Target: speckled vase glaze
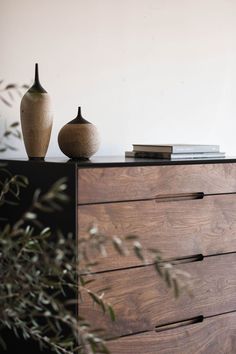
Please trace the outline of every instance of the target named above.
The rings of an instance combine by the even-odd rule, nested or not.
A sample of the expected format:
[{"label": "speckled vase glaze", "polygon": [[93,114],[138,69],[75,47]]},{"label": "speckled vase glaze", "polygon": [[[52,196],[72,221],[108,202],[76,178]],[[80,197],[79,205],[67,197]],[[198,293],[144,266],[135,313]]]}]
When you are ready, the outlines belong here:
[{"label": "speckled vase glaze", "polygon": [[24,142],[26,151],[29,159],[44,159],[45,155],[46,155],[50,139],[53,120],[53,116],[51,106],[51,100],[49,95],[45,89],[41,85],[39,79],[38,68],[38,64],[35,64],[35,81],[32,87],[26,92],[21,101],[20,111],[21,115],[21,124]]},{"label": "speckled vase glaze", "polygon": [[62,127],[59,133],[58,138],[58,143],[61,150],[65,155],[71,158],[82,159],[88,159],[98,151],[100,144],[100,140],[98,131],[96,126],[84,119],[81,114],[81,107],[79,107],[77,117]]}]

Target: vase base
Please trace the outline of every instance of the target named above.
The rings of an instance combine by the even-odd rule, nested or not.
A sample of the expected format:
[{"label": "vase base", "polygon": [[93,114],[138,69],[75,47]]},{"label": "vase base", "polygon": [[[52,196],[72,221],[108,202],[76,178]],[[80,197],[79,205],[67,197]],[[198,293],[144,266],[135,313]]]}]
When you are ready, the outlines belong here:
[{"label": "vase base", "polygon": [[42,161],[46,158],[42,157],[30,157],[29,155],[28,159],[31,160],[37,160]]},{"label": "vase base", "polygon": [[72,158],[70,158],[70,160],[75,161],[89,161],[90,159],[86,157],[77,157],[79,158],[74,157]]}]

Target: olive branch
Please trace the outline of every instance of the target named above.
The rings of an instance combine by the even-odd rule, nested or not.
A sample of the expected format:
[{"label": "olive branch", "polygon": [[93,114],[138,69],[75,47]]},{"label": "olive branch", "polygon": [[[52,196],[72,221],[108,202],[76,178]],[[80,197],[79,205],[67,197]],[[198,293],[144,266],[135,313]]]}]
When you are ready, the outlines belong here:
[{"label": "olive branch", "polygon": [[[108,247],[110,242],[119,255],[125,257],[132,250],[145,266],[146,262],[142,246],[136,235],[129,235],[122,237],[113,236],[109,237],[101,233],[95,225],[89,227],[86,237],[78,237],[78,251],[76,255],[74,236],[69,233],[65,235],[58,230],[53,230],[43,224],[40,218],[41,213],[61,213],[68,200],[66,178],[62,178],[54,183],[45,194],[39,188],[34,193],[31,206],[23,212],[19,220],[13,223],[5,219],[0,228],[0,325],[8,328],[26,340],[31,338],[37,341],[42,349],[51,348],[56,354],[96,354],[109,353],[102,329],[94,329],[91,323],[76,313],[75,308],[85,295],[90,297],[95,304],[115,322],[116,314],[111,304],[106,301],[106,289],[97,293],[89,287],[95,279],[91,279],[94,267],[98,264],[100,259],[108,255]],[[189,275],[175,268],[173,264],[164,261],[159,250],[149,249],[154,265],[159,275],[172,290],[177,298],[182,291],[188,289],[190,281]],[[27,188],[28,180],[23,176],[13,175],[2,165],[0,177],[0,207],[9,204],[14,208],[16,204],[21,202],[20,197],[21,190]],[[0,336],[0,344],[5,340]]]},{"label": "olive branch", "polygon": [[[0,102],[5,106],[9,108],[13,107],[14,102],[16,102],[16,98],[22,97],[22,94],[30,87],[25,84],[21,85],[14,83],[4,84],[4,80],[0,80]],[[17,139],[21,139],[21,132],[19,128],[19,122],[15,121],[9,124],[7,119],[3,119],[3,128],[0,134],[0,152],[4,152],[8,150],[12,150],[14,151],[18,149],[11,143],[11,138]]]}]

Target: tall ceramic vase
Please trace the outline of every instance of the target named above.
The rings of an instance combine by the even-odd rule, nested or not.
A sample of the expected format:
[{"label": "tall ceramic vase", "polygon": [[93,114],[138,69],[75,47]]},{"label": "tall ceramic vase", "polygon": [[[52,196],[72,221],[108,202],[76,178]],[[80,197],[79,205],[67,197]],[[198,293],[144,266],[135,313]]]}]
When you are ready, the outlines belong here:
[{"label": "tall ceramic vase", "polygon": [[53,120],[50,97],[46,90],[41,86],[39,79],[38,64],[35,64],[35,81],[33,85],[25,94],[22,99],[20,108],[21,114],[21,124],[24,142],[26,151],[29,159],[44,159],[45,155],[46,155],[50,139]]}]

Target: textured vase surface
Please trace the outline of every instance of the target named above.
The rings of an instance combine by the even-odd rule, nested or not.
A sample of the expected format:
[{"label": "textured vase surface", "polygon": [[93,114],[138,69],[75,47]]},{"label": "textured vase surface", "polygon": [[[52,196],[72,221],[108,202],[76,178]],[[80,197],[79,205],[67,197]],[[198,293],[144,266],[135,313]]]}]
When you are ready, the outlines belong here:
[{"label": "textured vase surface", "polygon": [[22,99],[21,104],[20,110],[21,114],[21,124],[25,148],[29,159],[44,159],[47,152],[51,134],[53,120],[53,116],[51,106],[51,100],[49,95],[45,89],[41,85],[39,80],[38,69],[38,63],[35,66],[35,81],[33,85],[25,94]]},{"label": "textured vase surface", "polygon": [[95,125],[89,122],[82,117],[81,112],[81,107],[79,107],[77,117],[62,127],[59,133],[58,138],[58,143],[61,150],[65,155],[71,158],[84,159],[88,159],[98,151],[100,144],[100,140],[98,131]]}]

